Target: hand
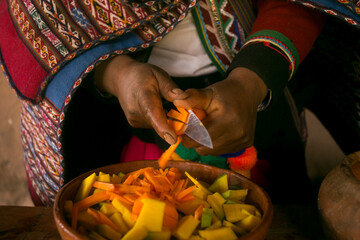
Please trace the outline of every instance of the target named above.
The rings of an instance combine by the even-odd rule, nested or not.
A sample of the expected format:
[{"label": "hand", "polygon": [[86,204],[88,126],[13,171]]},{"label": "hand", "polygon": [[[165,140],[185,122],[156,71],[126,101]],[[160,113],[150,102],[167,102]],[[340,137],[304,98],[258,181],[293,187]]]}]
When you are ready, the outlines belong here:
[{"label": "hand", "polygon": [[213,142],[214,148],[210,149],[201,145],[185,136],[182,142],[185,147],[194,148],[201,155],[219,155],[229,153],[233,153],[253,145],[257,111],[257,107],[265,97],[267,92],[267,87],[260,77],[255,73],[245,68],[235,68],[225,80],[216,83],[204,89],[189,89],[175,99],[174,104],[180,107],[192,107],[204,109],[208,116],[202,121],[209,132]]},{"label": "hand", "polygon": [[166,115],[163,108],[161,97],[172,102],[179,93],[185,96],[182,90],[178,88],[165,71],[151,64],[141,63],[134,60],[128,56],[122,55],[111,59],[95,70],[95,84],[100,90],[111,94],[117,97],[128,121],[131,126],[137,128],[152,128],[163,138],[170,144],[174,144],[177,138],[177,136],[173,129],[168,125]]}]

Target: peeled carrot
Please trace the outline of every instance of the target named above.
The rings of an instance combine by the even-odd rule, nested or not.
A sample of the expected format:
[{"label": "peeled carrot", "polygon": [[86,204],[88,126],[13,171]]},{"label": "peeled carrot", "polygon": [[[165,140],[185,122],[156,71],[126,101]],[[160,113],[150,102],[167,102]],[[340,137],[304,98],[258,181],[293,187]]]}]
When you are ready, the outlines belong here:
[{"label": "peeled carrot", "polygon": [[105,215],[101,212],[91,208],[88,208],[87,211],[87,213],[93,217],[97,223],[98,224],[105,224],[109,226],[115,230],[115,231],[119,232],[119,228]]},{"label": "peeled carrot", "polygon": [[98,203],[105,201],[109,199],[109,195],[107,191],[101,191],[99,192],[94,194],[87,197],[86,198],[75,203],[73,207],[77,207],[78,211],[81,211],[86,209]]},{"label": "peeled carrot", "polygon": [[191,192],[197,187],[194,185],[192,186],[191,186],[183,190],[177,194],[177,199],[181,200],[183,198],[190,194],[191,194]]},{"label": "peeled carrot", "polygon": [[161,168],[165,168],[168,162],[171,158],[172,152],[173,154],[180,143],[182,139],[182,136],[178,136],[176,143],[172,145],[162,154],[158,160],[159,167]]},{"label": "peeled carrot", "polygon": [[198,220],[200,219],[203,211],[203,209],[205,206],[204,204],[200,204],[200,206],[195,210],[194,214],[194,218]]},{"label": "peeled carrot", "polygon": [[100,189],[105,190],[113,191],[115,189],[115,185],[111,183],[102,182],[98,181],[96,181],[93,183],[93,187]]}]

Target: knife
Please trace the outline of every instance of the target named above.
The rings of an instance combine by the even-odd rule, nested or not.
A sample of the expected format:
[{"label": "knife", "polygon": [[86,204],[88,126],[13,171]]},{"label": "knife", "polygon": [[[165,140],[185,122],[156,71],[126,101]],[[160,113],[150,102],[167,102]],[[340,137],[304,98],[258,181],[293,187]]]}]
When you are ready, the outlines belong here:
[{"label": "knife", "polygon": [[199,119],[194,113],[192,110],[187,110],[189,113],[189,115],[187,123],[185,123],[187,126],[184,133],[189,137],[202,145],[207,147],[213,150],[213,146],[211,138],[207,130],[203,124]]},{"label": "knife", "polygon": [[[187,126],[184,133],[189,137],[202,145],[207,147],[211,149],[213,149],[213,144],[210,136],[207,130],[203,124],[200,120],[195,114],[192,110],[187,110],[189,114],[189,116],[186,123],[179,120],[168,117],[168,119],[175,121],[179,121],[186,125],[188,125]],[[163,104],[165,109],[169,110],[170,109],[174,109],[174,110],[178,111],[176,107],[173,103],[166,101]]]}]

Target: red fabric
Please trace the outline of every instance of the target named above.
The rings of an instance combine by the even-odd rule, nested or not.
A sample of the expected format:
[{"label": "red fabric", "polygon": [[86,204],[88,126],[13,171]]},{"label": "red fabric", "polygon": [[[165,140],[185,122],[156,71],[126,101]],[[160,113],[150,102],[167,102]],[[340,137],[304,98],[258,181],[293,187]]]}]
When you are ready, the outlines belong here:
[{"label": "red fabric", "polygon": [[18,94],[28,99],[35,99],[38,88],[42,80],[46,76],[46,72],[33,57],[27,48],[17,35],[17,33],[11,21],[8,11],[7,2],[6,0],[2,0],[0,3],[0,27],[1,31],[0,38],[0,47],[4,63],[14,82],[11,82],[12,85],[17,87]]},{"label": "red fabric", "polygon": [[325,23],[325,16],[315,10],[293,3],[282,0],[258,0],[258,14],[252,28],[252,33],[262,30],[273,30],[283,34],[292,41],[299,54],[300,62],[304,59],[311,49],[314,42],[320,33]]},{"label": "red fabric", "polygon": [[127,162],[139,160],[154,160],[158,159],[161,155],[163,151],[159,148],[158,148],[156,144],[143,142],[135,136],[133,136],[127,145],[124,147],[121,158],[121,162]]},{"label": "red fabric", "polygon": [[45,206],[41,201],[40,199],[33,188],[31,182],[33,181],[30,181],[28,174],[26,174],[28,185],[29,192],[32,200],[35,206]]}]

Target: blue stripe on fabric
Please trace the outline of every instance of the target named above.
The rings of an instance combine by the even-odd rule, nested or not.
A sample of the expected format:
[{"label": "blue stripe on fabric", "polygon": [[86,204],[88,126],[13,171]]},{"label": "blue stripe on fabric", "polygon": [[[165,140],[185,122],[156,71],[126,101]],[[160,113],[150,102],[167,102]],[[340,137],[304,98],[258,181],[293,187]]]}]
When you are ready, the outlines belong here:
[{"label": "blue stripe on fabric", "polygon": [[[316,5],[320,5],[326,7],[324,8],[332,9],[346,16],[353,18],[357,21],[360,21],[360,16],[356,13],[350,9],[348,8],[346,4],[343,4],[337,1],[325,0],[313,0],[301,1],[301,0],[298,2],[307,2],[312,3]],[[355,7],[355,3],[353,6]]]},{"label": "blue stripe on fabric", "polygon": [[131,47],[140,45],[144,42],[131,32],[122,36],[115,40],[109,42],[103,43],[87,51],[76,57],[72,61],[67,64],[56,74],[47,87],[45,95],[58,109],[61,109],[66,98],[74,83],[81,75],[86,69],[92,63],[99,58],[103,56],[116,50],[120,50],[127,49]]}]

